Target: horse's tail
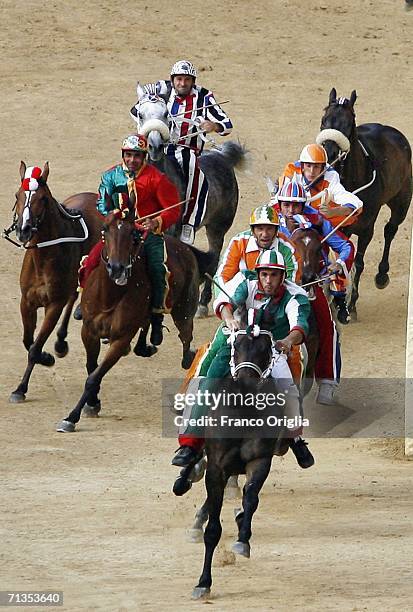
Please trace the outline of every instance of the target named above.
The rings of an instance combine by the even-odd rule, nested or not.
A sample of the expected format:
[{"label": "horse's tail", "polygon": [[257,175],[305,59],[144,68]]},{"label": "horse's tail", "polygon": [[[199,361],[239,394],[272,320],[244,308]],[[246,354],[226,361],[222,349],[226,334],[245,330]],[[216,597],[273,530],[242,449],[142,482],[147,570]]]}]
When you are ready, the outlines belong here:
[{"label": "horse's tail", "polygon": [[239,142],[229,141],[223,143],[218,151],[222,155],[224,156],[227,162],[231,167],[236,169],[242,171],[246,170],[249,164],[250,160],[250,154],[246,147]]},{"label": "horse's tail", "polygon": [[204,280],[206,272],[212,276],[215,274],[216,269],[218,262],[219,256],[212,251],[208,251],[208,252],[200,250],[190,245],[190,248],[194,255],[197,261],[200,278],[202,280]]}]

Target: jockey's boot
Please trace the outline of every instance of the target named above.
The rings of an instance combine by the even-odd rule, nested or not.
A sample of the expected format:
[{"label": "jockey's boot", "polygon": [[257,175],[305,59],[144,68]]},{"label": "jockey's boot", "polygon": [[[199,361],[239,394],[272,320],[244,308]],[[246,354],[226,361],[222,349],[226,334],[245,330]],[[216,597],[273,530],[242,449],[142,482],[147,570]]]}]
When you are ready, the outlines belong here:
[{"label": "jockey's boot", "polygon": [[324,381],[320,383],[319,388],[316,400],[317,403],[325,405],[335,405],[336,403],[334,399],[334,394],[337,388],[337,383],[333,382],[328,382]]},{"label": "jockey's boot", "polygon": [[173,466],[174,465],[180,467],[186,467],[196,462],[202,457],[202,453],[200,453],[192,447],[186,446],[181,446],[177,451],[171,462]]},{"label": "jockey's boot", "polygon": [[291,438],[290,442],[290,446],[296,458],[297,462],[303,469],[311,467],[315,462],[314,458],[312,454],[308,448],[308,444],[305,440],[300,437]]},{"label": "jockey's boot", "polygon": [[153,313],[151,316],[151,328],[150,343],[154,346],[158,346],[162,344],[163,338],[163,331],[162,331],[164,315],[159,313]]},{"label": "jockey's boot", "polygon": [[337,318],[340,323],[344,325],[348,324],[351,319],[348,309],[346,301],[345,296],[341,295],[336,295],[333,300],[336,307],[337,313]]},{"label": "jockey's boot", "polygon": [[187,224],[182,225],[180,240],[185,243],[191,245],[193,245],[195,238],[194,226]]},{"label": "jockey's boot", "polygon": [[82,316],[81,303],[79,303],[76,307],[73,313],[73,318],[76,320],[82,320]]}]

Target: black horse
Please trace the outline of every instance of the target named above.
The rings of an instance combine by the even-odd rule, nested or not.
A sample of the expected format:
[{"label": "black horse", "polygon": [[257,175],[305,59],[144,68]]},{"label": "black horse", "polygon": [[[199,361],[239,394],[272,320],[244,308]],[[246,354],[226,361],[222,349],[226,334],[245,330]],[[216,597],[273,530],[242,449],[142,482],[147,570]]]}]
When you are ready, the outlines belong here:
[{"label": "black horse", "polygon": [[[237,513],[238,538],[233,547],[234,552],[246,557],[250,556],[251,521],[259,502],[259,493],[269,473],[273,455],[284,455],[290,446],[288,440],[275,434],[270,437],[258,437],[247,429],[239,434],[238,438],[222,437],[212,428],[206,430],[206,445],[207,465],[205,478],[207,493],[207,499],[198,514],[198,529],[202,531],[202,524],[209,518],[204,535],[205,553],[203,569],[199,581],[192,594],[193,599],[200,599],[209,595],[212,582],[211,568],[213,555],[222,533],[220,518],[226,483],[231,475],[246,474],[246,482],[243,489],[242,510]],[[263,382],[262,374],[272,365],[272,360],[277,356],[271,333],[264,330],[257,336],[253,336],[243,329],[232,340],[232,354],[231,371],[234,382],[233,387],[227,387],[238,393],[244,394],[258,389],[257,385]],[[257,409],[251,406],[242,406],[242,416],[248,419],[257,417]],[[221,420],[222,415],[229,415],[229,409],[221,406],[214,412],[214,417]],[[223,389],[223,384],[217,383],[217,388]],[[265,390],[265,385],[260,390]]]},{"label": "black horse", "polygon": [[368,123],[356,126],[354,106],[357,97],[356,90],[352,91],[350,98],[338,98],[334,87],[330,92],[329,101],[321,121],[321,132],[317,138],[317,142],[325,147],[330,162],[338,156],[344,139],[348,139],[350,146],[348,153],[336,166],[343,184],[348,191],[356,192],[363,202],[363,210],[356,222],[343,228],[343,232],[348,236],[355,234],[359,237],[355,262],[355,273],[351,298],[349,306],[356,319],[356,303],[359,296],[359,280],[364,268],[364,258],[366,250],[374,235],[374,225],[382,205],[386,203],[391,211],[390,220],[385,224],[384,233],[385,243],[382,257],[375,279],[376,287],[382,289],[389,284],[389,253],[391,244],[399,226],[405,219],[409,208],[412,195],[412,176],[411,147],[405,136],[395,128],[377,123]]}]

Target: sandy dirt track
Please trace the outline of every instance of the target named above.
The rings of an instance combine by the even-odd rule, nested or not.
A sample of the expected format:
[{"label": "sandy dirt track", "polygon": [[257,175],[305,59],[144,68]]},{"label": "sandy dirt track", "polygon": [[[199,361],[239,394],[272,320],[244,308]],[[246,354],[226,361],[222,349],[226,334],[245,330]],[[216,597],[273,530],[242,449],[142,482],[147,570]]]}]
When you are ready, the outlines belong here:
[{"label": "sandy dirt track", "polygon": [[[133,128],[128,112],[135,100],[135,83],[167,76],[170,65],[181,56],[191,58],[200,70],[199,82],[213,88],[218,100],[232,100],[226,107],[236,127],[233,134],[249,147],[254,161],[249,175],[239,175],[241,199],[232,233],[245,228],[251,208],[267,199],[264,175],[276,176],[318,132],[321,115],[333,85],[341,96],[357,89],[357,122],[378,121],[398,127],[413,142],[411,104],[413,89],[411,49],[413,14],[404,11],[403,1],[275,0],[252,4],[242,1],[172,4],[163,0],[121,4],[100,0],[44,3],[29,0],[3,1],[1,10],[1,104],[2,146],[0,216],[2,227],[10,224],[20,158],[36,166],[50,160],[50,188],[58,200],[80,191],[96,190],[101,172],[117,161],[121,139]],[[36,368],[25,405],[7,403],[23,372],[26,358],[21,340],[18,276],[23,254],[3,240],[0,244],[1,371],[1,409],[0,589],[63,589],[66,610],[192,610],[199,606],[188,599],[201,571],[203,546],[187,543],[184,535],[205,492],[202,483],[180,500],[169,491],[177,471],[169,463],[177,442],[161,437],[160,381],[165,377],[179,377],[180,345],[173,326],[158,355],[147,361],[128,355],[103,381],[101,419],[81,421],[74,435],[55,434],[54,425],[76,403],[86,378],[79,323],[71,323],[69,355],[52,369]],[[412,464],[403,460],[397,442],[355,439],[310,440],[317,464],[309,471],[300,470],[290,453],[282,460],[275,459],[253,525],[252,558],[234,560],[229,551],[236,534],[231,501],[223,509],[223,539],[215,561],[212,605],[215,610],[403,611],[412,610]],[[382,292],[372,282],[383,245],[382,228],[389,215],[383,207],[368,254],[360,291],[359,320],[342,334],[345,377],[403,377],[411,213],[394,241],[391,257],[391,285]],[[216,326],[215,318],[196,323],[196,345],[210,338]]]}]

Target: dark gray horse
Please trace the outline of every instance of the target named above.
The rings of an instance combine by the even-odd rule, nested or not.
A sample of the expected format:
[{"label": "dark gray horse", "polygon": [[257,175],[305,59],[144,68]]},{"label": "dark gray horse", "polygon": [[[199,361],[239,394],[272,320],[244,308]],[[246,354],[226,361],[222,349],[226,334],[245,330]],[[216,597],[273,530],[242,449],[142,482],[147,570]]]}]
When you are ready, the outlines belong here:
[{"label": "dark gray horse", "polygon": [[410,144],[402,133],[393,127],[376,123],[369,123],[356,126],[354,107],[357,96],[355,89],[349,98],[338,98],[334,87],[329,94],[329,101],[321,121],[321,131],[317,138],[317,142],[325,147],[330,162],[338,156],[340,150],[350,149],[339,164],[335,166],[346,189],[357,193],[363,202],[363,210],[356,222],[343,228],[343,232],[348,236],[355,234],[359,237],[355,262],[355,273],[350,304],[350,309],[356,317],[356,303],[359,296],[358,289],[360,277],[364,268],[364,258],[366,250],[374,235],[374,225],[382,205],[386,203],[391,212],[390,220],[386,224],[384,230],[385,243],[382,257],[375,279],[376,286],[381,289],[386,287],[389,282],[389,254],[391,243],[400,225],[406,217],[412,197],[412,156]]},{"label": "dark gray horse", "polygon": [[[210,275],[215,274],[223,244],[225,235],[232,225],[236,213],[238,202],[238,186],[233,168],[242,169],[246,160],[246,151],[244,147],[232,141],[228,141],[218,148],[203,152],[200,158],[200,167],[208,182],[209,189],[206,204],[206,211],[200,227],[205,227],[208,243],[208,250],[216,255],[216,261]],[[175,160],[165,155],[165,147],[170,141],[170,118],[165,100],[156,94],[149,94],[138,84],[137,90],[138,100],[131,115],[138,125],[138,132],[148,137],[150,162],[167,175],[178,187],[182,201],[185,197],[184,178]],[[206,278],[200,298],[197,316],[206,317],[208,313],[208,304],[212,297],[211,281]],[[174,236],[180,236],[180,226],[174,227]]]}]

